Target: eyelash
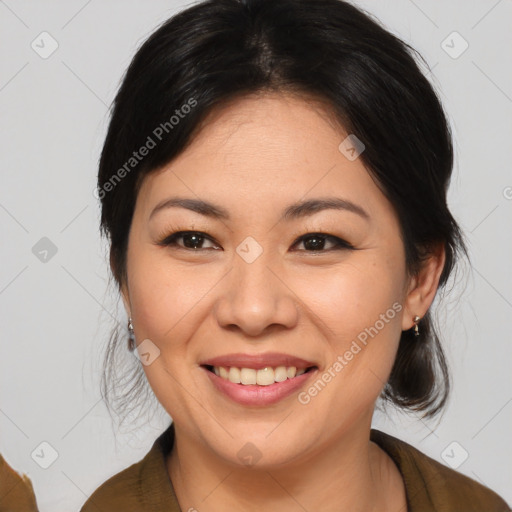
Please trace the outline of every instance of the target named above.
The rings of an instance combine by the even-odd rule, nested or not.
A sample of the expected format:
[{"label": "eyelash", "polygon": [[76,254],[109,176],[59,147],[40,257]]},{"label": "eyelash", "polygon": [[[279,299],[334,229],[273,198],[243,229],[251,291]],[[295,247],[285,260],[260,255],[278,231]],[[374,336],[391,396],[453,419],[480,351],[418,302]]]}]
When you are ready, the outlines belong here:
[{"label": "eyelash", "polygon": [[[206,239],[218,246],[217,242],[210,237],[205,233],[198,231],[177,231],[160,239],[157,243],[157,245],[165,247],[173,247],[187,251],[196,252],[208,250],[212,250],[214,248],[195,249],[184,247],[177,244],[176,240],[186,235],[199,235],[201,238]],[[323,239],[324,241],[331,240],[336,244],[334,248],[323,250],[303,250],[300,252],[314,253],[329,252],[335,250],[356,250],[353,245],[338,237],[324,233],[315,232],[311,232],[297,238],[294,242],[292,246],[294,246],[306,239],[312,237],[317,237]]]}]

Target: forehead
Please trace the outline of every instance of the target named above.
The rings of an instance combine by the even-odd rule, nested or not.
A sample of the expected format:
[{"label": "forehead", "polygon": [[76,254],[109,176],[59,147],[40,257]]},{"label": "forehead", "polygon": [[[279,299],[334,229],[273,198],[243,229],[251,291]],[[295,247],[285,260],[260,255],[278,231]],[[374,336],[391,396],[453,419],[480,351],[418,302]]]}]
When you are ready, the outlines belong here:
[{"label": "forehead", "polygon": [[170,194],[199,198],[207,198],[219,204],[243,205],[245,210],[269,209],[312,196],[332,195],[336,194],[356,202],[364,203],[370,211],[374,206],[387,201],[369,174],[360,158],[351,161],[339,148],[348,135],[336,121],[324,105],[297,97],[279,94],[268,94],[242,98],[212,112],[185,151],[156,173],[151,173],[144,181],[139,194],[144,207],[149,208]]}]

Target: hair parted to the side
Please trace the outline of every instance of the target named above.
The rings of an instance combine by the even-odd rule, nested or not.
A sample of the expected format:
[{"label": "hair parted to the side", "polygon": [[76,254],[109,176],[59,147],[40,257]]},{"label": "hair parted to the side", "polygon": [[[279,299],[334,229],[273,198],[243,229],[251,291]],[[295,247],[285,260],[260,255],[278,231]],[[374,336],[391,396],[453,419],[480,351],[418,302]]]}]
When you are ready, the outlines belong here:
[{"label": "hair parted to the side", "polygon": [[[164,22],[139,48],[127,70],[113,104],[110,122],[99,165],[98,194],[101,200],[101,230],[110,242],[110,262],[113,276],[118,287],[126,280],[127,243],[137,194],[144,176],[168,163],[183,151],[202,127],[208,114],[232,101],[250,94],[280,92],[320,101],[347,133],[356,135],[366,145],[360,159],[398,213],[409,275],[415,275],[432,249],[442,244],[447,258],[440,279],[440,289],[445,286],[459,256],[468,256],[463,234],[448,208],[446,197],[453,166],[453,150],[450,129],[438,96],[416,62],[417,52],[384,28],[367,13],[342,0],[206,0],[193,5]],[[382,397],[402,408],[423,413],[423,417],[434,416],[446,402],[450,386],[449,373],[440,340],[429,311],[420,322],[420,337],[411,331],[403,331],[394,367]],[[103,398],[122,413],[134,403],[133,398],[143,387],[143,370],[134,357],[132,370],[126,369],[120,379],[115,354],[126,349],[126,332],[113,331],[107,350],[102,385]],[[148,136],[158,142],[133,168],[126,166],[135,151],[148,142]]]}]

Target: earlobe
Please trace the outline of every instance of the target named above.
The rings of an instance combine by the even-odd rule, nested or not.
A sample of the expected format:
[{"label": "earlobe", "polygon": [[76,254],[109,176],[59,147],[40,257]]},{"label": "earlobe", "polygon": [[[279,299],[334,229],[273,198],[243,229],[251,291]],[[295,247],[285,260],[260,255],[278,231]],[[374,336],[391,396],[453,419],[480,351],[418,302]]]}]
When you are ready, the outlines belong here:
[{"label": "earlobe", "polygon": [[433,301],[438,288],[440,277],[444,267],[445,261],[445,253],[444,244],[440,243],[434,248],[424,262],[419,272],[411,278],[411,282],[409,288],[404,304],[404,313],[402,323],[402,330],[408,330],[415,326],[416,322],[413,320],[417,316],[423,318],[428,310]]}]

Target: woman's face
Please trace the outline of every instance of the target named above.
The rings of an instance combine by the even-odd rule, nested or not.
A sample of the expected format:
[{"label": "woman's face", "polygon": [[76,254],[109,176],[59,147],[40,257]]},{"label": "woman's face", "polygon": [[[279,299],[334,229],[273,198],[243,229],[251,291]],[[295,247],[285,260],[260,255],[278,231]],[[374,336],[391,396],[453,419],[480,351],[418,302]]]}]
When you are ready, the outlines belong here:
[{"label": "woman's face", "polygon": [[[247,97],[215,113],[187,150],[166,167],[146,177],[138,196],[129,238],[127,264],[128,286],[123,287],[123,297],[132,317],[144,369],[154,393],[174,421],[176,429],[218,457],[241,465],[250,457],[264,466],[306,459],[344,435],[369,428],[375,402],[391,370],[402,329],[411,328],[412,320],[404,315],[408,284],[404,251],[397,215],[348,143],[339,149],[346,136],[328,122],[325,112],[298,98],[280,95]],[[187,200],[189,207],[169,203],[174,199]],[[169,236],[178,231],[193,232],[173,238]],[[331,207],[324,207],[320,201],[330,201]]]}]

